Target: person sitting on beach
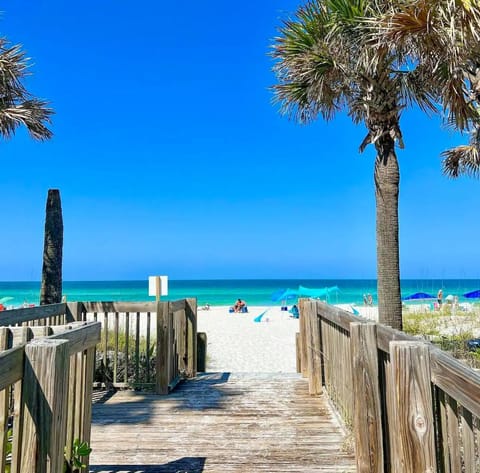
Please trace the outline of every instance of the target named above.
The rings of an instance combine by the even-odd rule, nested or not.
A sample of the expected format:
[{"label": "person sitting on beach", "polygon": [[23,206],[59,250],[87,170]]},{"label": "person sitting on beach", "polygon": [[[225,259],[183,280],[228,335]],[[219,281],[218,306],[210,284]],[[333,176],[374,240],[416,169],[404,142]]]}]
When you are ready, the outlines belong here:
[{"label": "person sitting on beach", "polygon": [[239,298],[236,302],[233,307],[235,313],[236,311],[237,313],[242,312],[243,309],[246,305],[245,301],[243,301]]}]

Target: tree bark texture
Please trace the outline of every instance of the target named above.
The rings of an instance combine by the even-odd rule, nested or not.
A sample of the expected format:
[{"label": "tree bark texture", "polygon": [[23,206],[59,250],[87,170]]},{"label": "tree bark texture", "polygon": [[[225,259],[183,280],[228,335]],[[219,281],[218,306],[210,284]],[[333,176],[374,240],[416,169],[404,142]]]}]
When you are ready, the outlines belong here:
[{"label": "tree bark texture", "polygon": [[63,240],[63,221],[60,194],[59,190],[55,189],[50,189],[47,196],[44,243],[42,279],[40,301],[41,305],[47,304],[60,303],[62,299],[62,262]]},{"label": "tree bark texture", "polygon": [[379,322],[397,329],[402,330],[402,310],[400,288],[399,245],[398,202],[400,176],[398,163],[394,146],[394,139],[388,134],[384,134],[375,143],[377,154],[374,173],[375,185],[376,207],[377,270],[377,281]]}]

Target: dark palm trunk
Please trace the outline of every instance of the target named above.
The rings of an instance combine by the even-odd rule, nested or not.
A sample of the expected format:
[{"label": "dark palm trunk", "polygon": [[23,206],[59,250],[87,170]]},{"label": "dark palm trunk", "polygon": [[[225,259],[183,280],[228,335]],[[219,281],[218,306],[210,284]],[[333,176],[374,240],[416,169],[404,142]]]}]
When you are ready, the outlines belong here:
[{"label": "dark palm trunk", "polygon": [[61,302],[62,296],[62,261],[63,239],[63,223],[61,203],[59,190],[54,189],[49,189],[48,194],[46,208],[45,231],[43,260],[42,281],[40,299],[40,305],[57,303]]},{"label": "dark palm trunk", "polygon": [[399,183],[400,178],[397,158],[395,153],[394,140],[389,134],[384,134],[375,144],[377,152],[374,175],[375,179],[376,211],[377,263],[377,279],[379,322],[397,329],[402,330],[402,312],[400,288],[399,250],[398,223],[398,205]]}]

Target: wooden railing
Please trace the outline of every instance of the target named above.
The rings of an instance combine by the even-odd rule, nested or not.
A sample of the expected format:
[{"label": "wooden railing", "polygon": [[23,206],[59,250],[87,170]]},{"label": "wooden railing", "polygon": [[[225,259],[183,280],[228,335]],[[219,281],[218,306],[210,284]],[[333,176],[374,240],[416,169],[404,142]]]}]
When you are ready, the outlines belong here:
[{"label": "wooden railing", "polygon": [[97,372],[98,380],[116,387],[150,387],[160,394],[166,394],[183,378],[196,376],[197,368],[197,327],[196,323],[197,311],[196,299],[186,299],[172,302],[154,302],[140,303],[118,302],[85,302],[68,304],[69,312],[75,320],[98,320],[102,325],[102,339],[98,349]]},{"label": "wooden railing", "polygon": [[355,446],[358,472],[371,473],[381,472],[410,473],[424,472],[473,473],[480,472],[480,376],[457,360],[429,343],[382,325],[370,322],[320,302],[303,300],[300,303],[300,334],[298,338],[298,364],[303,375],[308,377],[310,394],[326,393],[355,437]]},{"label": "wooden railing", "polygon": [[[72,456],[72,447],[75,439],[90,442],[92,380],[95,346],[100,338],[100,323],[87,323],[74,323],[69,325],[24,327],[0,327],[0,472],[22,473],[39,471],[53,473],[64,472],[65,459],[70,460]],[[81,472],[87,472],[89,468],[83,468]]]},{"label": "wooden railing", "polygon": [[187,299],[171,302],[148,302],[144,303],[118,302],[74,302],[5,311],[0,313],[0,325],[33,326],[56,325],[74,321],[100,321],[102,328],[101,341],[97,347],[95,370],[95,381],[104,385],[116,387],[140,387],[153,388],[158,394],[166,394],[183,378],[196,376],[197,368],[197,306],[196,299]]}]

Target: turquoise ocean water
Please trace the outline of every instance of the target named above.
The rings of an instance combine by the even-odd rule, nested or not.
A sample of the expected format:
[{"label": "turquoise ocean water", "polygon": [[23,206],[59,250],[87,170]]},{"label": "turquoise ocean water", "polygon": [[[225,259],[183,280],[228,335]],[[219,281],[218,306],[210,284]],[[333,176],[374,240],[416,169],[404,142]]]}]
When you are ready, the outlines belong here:
[{"label": "turquoise ocean water", "polygon": [[[376,280],[339,280],[279,279],[273,280],[169,280],[169,297],[162,297],[162,300],[174,300],[189,297],[196,297],[200,306],[208,303],[212,305],[232,305],[237,298],[242,298],[250,305],[280,305],[280,302],[272,302],[271,297],[273,293],[282,289],[295,288],[301,285],[311,288],[320,288],[338,286],[340,291],[329,298],[329,302],[333,304],[342,303],[363,304],[363,294],[371,293],[376,304]],[[69,301],[146,301],[155,299],[148,296],[148,281],[64,281],[63,292]],[[432,280],[420,279],[402,280],[402,297],[415,292],[426,292],[435,296],[438,290],[442,288],[445,296],[450,294],[459,296],[460,301],[464,300],[461,295],[480,288],[480,280],[466,279]],[[12,297],[5,305],[19,306],[26,302],[30,304],[39,304],[40,282],[0,282],[0,297]]]}]

